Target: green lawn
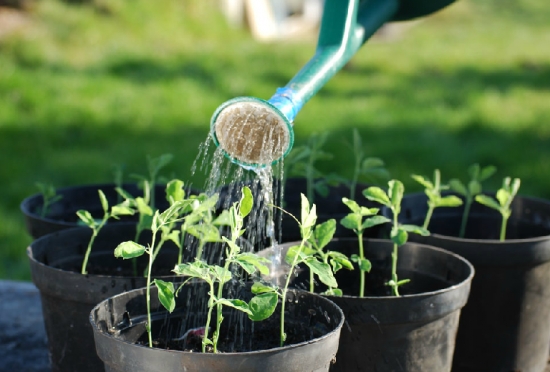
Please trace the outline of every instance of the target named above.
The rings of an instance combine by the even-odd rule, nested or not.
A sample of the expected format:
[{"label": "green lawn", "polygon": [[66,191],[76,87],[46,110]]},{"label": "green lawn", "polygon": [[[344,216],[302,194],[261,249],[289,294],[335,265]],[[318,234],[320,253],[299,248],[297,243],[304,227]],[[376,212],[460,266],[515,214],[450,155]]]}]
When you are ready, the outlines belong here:
[{"label": "green lawn", "polygon": [[[207,139],[210,117],[218,105],[241,94],[268,99],[278,86],[283,86],[313,54],[316,40],[258,44],[243,30],[230,29],[214,8],[215,1],[173,0],[95,0],[94,5],[68,5],[57,0],[39,0],[28,13],[28,25],[19,32],[0,39],[0,219],[0,278],[30,279],[25,247],[30,243],[18,205],[23,198],[36,192],[35,181],[46,182],[59,186],[112,181],[112,166],[123,164],[127,174],[145,172],[145,157],[170,152],[177,157],[166,172],[202,188],[205,172],[190,173],[201,143]],[[490,187],[498,187],[503,176],[522,177],[522,194],[550,198],[550,22],[550,3],[538,0],[460,0],[449,8],[414,25],[391,41],[377,38],[368,42],[345,69],[336,75],[302,110],[295,121],[296,144],[302,143],[314,132],[330,131],[328,149],[335,157],[319,166],[325,171],[350,176],[352,156],[344,142],[351,140],[352,127],[359,128],[368,154],[384,158],[393,177],[403,180],[408,191],[419,191],[410,178],[411,173],[430,174],[435,167],[440,168],[444,178],[464,177],[467,167],[474,162],[496,165],[499,170]]]}]

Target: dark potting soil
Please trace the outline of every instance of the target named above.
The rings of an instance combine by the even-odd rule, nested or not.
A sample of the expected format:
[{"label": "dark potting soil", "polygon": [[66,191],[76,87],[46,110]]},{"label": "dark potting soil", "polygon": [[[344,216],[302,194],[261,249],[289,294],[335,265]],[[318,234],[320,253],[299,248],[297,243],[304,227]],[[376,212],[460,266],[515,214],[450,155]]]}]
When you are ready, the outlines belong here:
[{"label": "dark potting soil", "polygon": [[[226,353],[259,351],[280,347],[280,317],[275,314],[265,321],[254,323],[250,328],[237,321],[230,322],[227,318],[222,325],[221,333],[218,343],[218,352]],[[153,342],[155,347],[163,349],[191,352],[202,352],[202,336],[204,332],[204,327],[186,329],[177,324],[158,321],[153,323],[153,329],[160,329],[159,334],[171,335],[175,332],[166,332],[167,329],[183,329],[174,337],[158,337]],[[319,323],[315,324],[287,321],[285,327],[286,339],[284,345],[296,344],[309,341],[322,336],[328,333],[327,327]],[[141,345],[148,345],[147,335],[145,332],[137,342]],[[211,340],[215,324],[208,333]],[[206,349],[207,352],[214,352],[210,344]],[[175,340],[187,334],[183,340]],[[229,327],[224,323],[234,323]]]}]

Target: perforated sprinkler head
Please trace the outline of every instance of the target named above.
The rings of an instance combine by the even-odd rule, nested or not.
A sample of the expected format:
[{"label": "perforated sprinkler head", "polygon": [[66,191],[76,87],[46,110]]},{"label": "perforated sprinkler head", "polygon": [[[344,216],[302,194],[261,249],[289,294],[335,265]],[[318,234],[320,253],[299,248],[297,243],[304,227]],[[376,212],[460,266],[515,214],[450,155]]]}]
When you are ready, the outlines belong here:
[{"label": "perforated sprinkler head", "polygon": [[294,135],[291,122],[278,108],[271,103],[255,97],[237,97],[222,104],[214,113],[211,120],[211,135],[214,142],[232,162],[248,168],[261,168],[275,164],[290,152],[294,141]]}]

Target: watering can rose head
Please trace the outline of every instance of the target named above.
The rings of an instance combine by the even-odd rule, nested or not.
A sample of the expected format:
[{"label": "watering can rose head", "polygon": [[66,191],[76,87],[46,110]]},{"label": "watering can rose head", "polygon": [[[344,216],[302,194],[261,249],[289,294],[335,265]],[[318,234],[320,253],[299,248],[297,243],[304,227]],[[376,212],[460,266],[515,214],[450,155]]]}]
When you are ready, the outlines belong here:
[{"label": "watering can rose head", "polygon": [[287,155],[292,146],[294,137],[293,130],[290,122],[282,112],[269,102],[254,97],[240,97],[226,102],[216,110],[211,121],[211,135],[215,144],[220,147],[226,156],[234,162],[245,167],[258,168],[272,165]]}]

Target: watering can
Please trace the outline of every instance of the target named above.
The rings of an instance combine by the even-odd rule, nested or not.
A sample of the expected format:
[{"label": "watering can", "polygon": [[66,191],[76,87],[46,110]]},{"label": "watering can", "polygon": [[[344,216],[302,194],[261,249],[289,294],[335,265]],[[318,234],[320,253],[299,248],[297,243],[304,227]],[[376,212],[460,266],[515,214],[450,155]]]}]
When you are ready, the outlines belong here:
[{"label": "watering can", "polygon": [[323,85],[343,67],[360,48],[387,21],[408,20],[432,13],[452,3],[455,0],[325,0],[318,41],[315,54],[289,82],[285,87],[278,88],[273,96],[267,101],[256,97],[238,97],[230,100],[219,106],[212,116],[210,133],[214,142],[232,162],[248,168],[261,168],[275,164],[290,152],[294,141],[293,124],[294,119],[305,103],[312,98]]}]

